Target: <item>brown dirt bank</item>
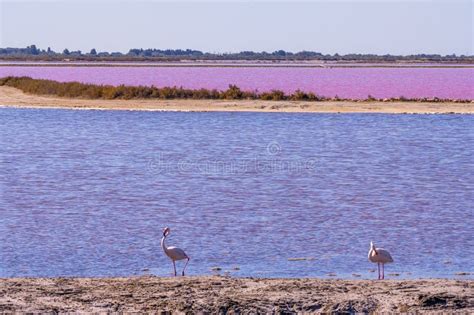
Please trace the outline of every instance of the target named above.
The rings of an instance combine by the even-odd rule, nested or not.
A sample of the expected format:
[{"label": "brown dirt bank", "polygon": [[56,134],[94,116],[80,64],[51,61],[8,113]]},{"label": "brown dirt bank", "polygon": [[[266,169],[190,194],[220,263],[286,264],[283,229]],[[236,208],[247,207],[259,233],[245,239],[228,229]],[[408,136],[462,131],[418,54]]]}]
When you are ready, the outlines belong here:
[{"label": "brown dirt bank", "polygon": [[72,66],[77,67],[184,67],[207,68],[276,68],[372,68],[473,68],[474,65],[467,62],[463,63],[441,63],[433,64],[411,63],[336,63],[314,62],[279,62],[275,63],[269,62],[260,62],[256,63],[248,62],[179,62],[153,61],[149,62],[145,61],[131,61],[127,62],[115,61],[41,61],[37,62],[21,61],[16,61],[2,60],[0,57],[0,67],[42,67],[46,66],[51,67],[68,67]]},{"label": "brown dirt bank", "polygon": [[109,311],[130,312],[157,312],[155,311],[222,313],[258,313],[331,312],[360,313],[403,312],[474,313],[474,280],[388,280],[384,281],[366,280],[280,279],[228,278],[218,276],[165,278],[146,276],[147,277],[115,278],[27,278],[0,279],[0,312],[105,312]]},{"label": "brown dirt bank", "polygon": [[430,114],[437,113],[442,114],[453,113],[474,114],[474,103],[438,102],[373,102],[327,101],[321,102],[287,101],[239,100],[190,100],[186,99],[172,100],[96,100],[78,99],[33,95],[27,94],[15,88],[0,85],[0,106],[35,108],[95,109],[108,110],[139,110],[162,111],[220,111],[273,112],[329,113],[386,113],[399,114],[403,113]]}]

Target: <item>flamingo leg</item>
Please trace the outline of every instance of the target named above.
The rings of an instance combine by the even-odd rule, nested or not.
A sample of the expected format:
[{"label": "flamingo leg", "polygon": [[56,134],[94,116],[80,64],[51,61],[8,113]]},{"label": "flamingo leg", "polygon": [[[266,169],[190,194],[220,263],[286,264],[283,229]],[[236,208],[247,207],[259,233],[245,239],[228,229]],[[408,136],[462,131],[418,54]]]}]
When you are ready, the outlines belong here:
[{"label": "flamingo leg", "polygon": [[380,263],[377,263],[378,269],[378,280],[382,279],[381,278],[380,271]]},{"label": "flamingo leg", "polygon": [[382,279],[384,279],[384,263],[382,263]]},{"label": "flamingo leg", "polygon": [[185,274],[185,270],[189,262],[190,258],[188,257],[182,272],[182,276],[186,275]]},{"label": "flamingo leg", "polygon": [[172,259],[174,270],[174,276],[177,276],[176,267],[175,261],[173,260]]}]

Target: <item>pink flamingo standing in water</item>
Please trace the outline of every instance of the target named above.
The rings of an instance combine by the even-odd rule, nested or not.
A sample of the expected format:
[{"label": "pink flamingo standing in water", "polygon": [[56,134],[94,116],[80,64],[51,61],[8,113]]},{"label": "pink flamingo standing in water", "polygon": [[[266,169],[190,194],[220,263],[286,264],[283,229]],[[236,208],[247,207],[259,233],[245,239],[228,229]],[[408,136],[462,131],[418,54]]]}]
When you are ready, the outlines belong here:
[{"label": "pink flamingo standing in water", "polygon": [[[368,255],[369,262],[370,261],[374,263],[377,263],[378,267],[378,278],[379,280],[384,279],[384,264],[386,263],[390,263],[394,262],[390,254],[387,250],[380,248],[376,248],[372,241],[371,243],[370,241],[370,247]],[[382,275],[380,272],[380,265],[382,265]]]},{"label": "pink flamingo standing in water", "polygon": [[168,236],[170,232],[170,228],[166,227],[163,231],[163,236],[161,240],[161,245],[163,250],[168,257],[172,260],[174,269],[174,276],[177,276],[176,267],[175,261],[182,260],[187,259],[187,260],[182,272],[182,276],[184,276],[186,267],[189,262],[190,259],[188,255],[182,249],[175,247],[167,247],[165,243],[165,240],[167,236]]}]

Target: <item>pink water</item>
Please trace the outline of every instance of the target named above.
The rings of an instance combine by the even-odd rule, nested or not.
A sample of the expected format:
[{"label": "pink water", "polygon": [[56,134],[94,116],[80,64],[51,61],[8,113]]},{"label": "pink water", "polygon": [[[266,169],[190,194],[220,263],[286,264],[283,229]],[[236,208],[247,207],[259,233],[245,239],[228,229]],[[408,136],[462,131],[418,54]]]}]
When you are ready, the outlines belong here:
[{"label": "pink water", "polygon": [[1,66],[0,71],[0,77],[9,76],[26,76],[63,81],[77,81],[96,84],[129,85],[153,85],[158,87],[171,86],[180,86],[188,88],[226,89],[229,84],[234,84],[245,90],[267,91],[277,89],[287,92],[292,92],[298,89],[330,97],[336,96],[355,99],[366,98],[369,94],[377,98],[384,98],[404,96],[410,98],[434,97],[454,99],[474,99],[474,68],[297,68],[291,67],[279,68],[209,67],[97,67]]}]

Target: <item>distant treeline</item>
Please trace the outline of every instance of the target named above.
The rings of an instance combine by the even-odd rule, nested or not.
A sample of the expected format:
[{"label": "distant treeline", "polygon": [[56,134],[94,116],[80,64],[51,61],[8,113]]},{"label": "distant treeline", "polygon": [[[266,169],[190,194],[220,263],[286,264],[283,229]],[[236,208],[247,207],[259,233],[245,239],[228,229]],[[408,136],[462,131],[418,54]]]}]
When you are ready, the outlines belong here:
[{"label": "distant treeline", "polygon": [[130,49],[128,53],[114,52],[99,52],[95,49],[92,49],[88,52],[76,51],[72,51],[65,49],[61,52],[56,52],[49,48],[45,49],[39,49],[35,45],[31,45],[24,48],[0,48],[0,60],[29,60],[52,61],[66,60],[77,61],[177,61],[185,59],[190,60],[248,60],[289,61],[308,60],[360,62],[435,62],[474,63],[474,56],[455,55],[421,54],[402,56],[398,55],[350,54],[343,55],[335,54],[333,55],[310,51],[302,51],[294,53],[281,50],[270,52],[262,52],[244,51],[236,53],[224,53],[220,54],[188,49],[169,49],[165,50],[155,49]]},{"label": "distant treeline", "polygon": [[[206,89],[187,89],[180,87],[167,87],[159,88],[152,86],[131,86],[119,85],[121,86],[87,84],[76,82],[60,82],[49,80],[37,79],[33,79],[29,77],[5,77],[0,79],[0,86],[8,86],[20,89],[26,93],[41,95],[52,95],[62,97],[90,99],[176,99],[201,99],[224,100],[263,100],[280,101],[284,100],[295,101],[355,101],[351,99],[344,99],[337,96],[333,97],[327,97],[319,96],[311,92],[306,92],[298,90],[290,94],[286,94],[282,91],[278,90],[273,90],[268,92],[244,91],[234,85],[229,85],[228,90]],[[369,95],[365,99],[356,101],[372,101],[395,102],[413,101],[418,102],[444,102],[451,101],[467,103],[472,100],[454,100],[434,98],[406,98],[402,96],[397,98],[377,99]]]}]

